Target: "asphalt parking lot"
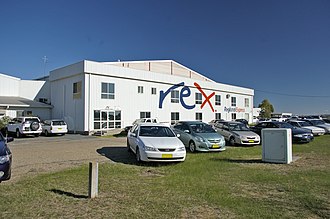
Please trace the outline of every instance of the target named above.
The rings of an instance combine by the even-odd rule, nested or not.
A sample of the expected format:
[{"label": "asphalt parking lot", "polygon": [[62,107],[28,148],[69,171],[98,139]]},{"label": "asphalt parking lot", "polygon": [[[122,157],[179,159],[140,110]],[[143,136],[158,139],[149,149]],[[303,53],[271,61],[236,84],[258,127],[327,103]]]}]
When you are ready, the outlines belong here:
[{"label": "asphalt parking lot", "polygon": [[88,163],[91,161],[104,162],[111,162],[134,163],[134,157],[127,153],[126,144],[126,138],[109,138],[90,136],[86,136],[75,134],[68,134],[64,136],[55,136],[47,137],[43,136],[37,137],[14,138],[15,141],[8,143],[13,155],[12,172],[12,178],[8,181],[3,183],[10,183],[15,182],[24,177],[36,175],[41,173],[45,173],[57,171]]}]

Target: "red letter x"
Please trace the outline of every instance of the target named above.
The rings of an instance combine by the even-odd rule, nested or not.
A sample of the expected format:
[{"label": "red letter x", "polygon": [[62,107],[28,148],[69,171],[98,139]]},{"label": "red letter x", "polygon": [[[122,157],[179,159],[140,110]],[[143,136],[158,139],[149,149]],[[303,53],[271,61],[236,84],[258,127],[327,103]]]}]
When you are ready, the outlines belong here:
[{"label": "red letter x", "polygon": [[208,96],[207,96],[198,83],[195,82],[194,84],[196,87],[201,93],[205,98],[204,102],[202,103],[201,108],[202,109],[206,103],[207,101],[210,106],[213,112],[214,112],[214,109],[210,101],[210,97],[211,99],[215,94],[215,92],[212,93]]}]

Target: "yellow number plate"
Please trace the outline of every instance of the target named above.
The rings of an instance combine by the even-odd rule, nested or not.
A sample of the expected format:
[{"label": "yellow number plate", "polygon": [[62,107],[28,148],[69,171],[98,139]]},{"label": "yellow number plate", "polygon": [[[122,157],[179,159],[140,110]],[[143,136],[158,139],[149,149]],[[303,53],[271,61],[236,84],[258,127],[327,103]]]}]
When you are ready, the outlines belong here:
[{"label": "yellow number plate", "polygon": [[212,148],[215,149],[220,148],[220,146],[218,145],[212,145]]},{"label": "yellow number plate", "polygon": [[254,143],[254,140],[250,140],[247,142],[251,143]]},{"label": "yellow number plate", "polygon": [[162,158],[172,158],[174,156],[171,154],[162,154]]}]

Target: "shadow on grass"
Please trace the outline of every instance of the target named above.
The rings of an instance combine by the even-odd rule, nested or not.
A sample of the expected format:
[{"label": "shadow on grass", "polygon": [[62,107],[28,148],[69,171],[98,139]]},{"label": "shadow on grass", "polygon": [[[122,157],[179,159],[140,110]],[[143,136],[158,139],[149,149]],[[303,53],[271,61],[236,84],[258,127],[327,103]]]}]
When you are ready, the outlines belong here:
[{"label": "shadow on grass", "polygon": [[127,151],[127,147],[103,147],[101,148],[96,150],[99,154],[106,157],[112,161],[114,162],[126,164],[137,165],[137,163],[135,157],[133,153]]},{"label": "shadow on grass", "polygon": [[60,190],[56,189],[50,189],[52,190],[47,190],[54,193],[60,195],[71,197],[79,199],[86,199],[89,197],[85,195],[78,195],[73,193]]},{"label": "shadow on grass", "polygon": [[132,152],[128,152],[127,147],[121,147],[117,146],[119,147],[103,147],[99,149],[96,150],[99,154],[106,157],[112,161],[117,163],[121,163],[130,165],[143,166],[156,167],[168,165],[174,165],[180,162],[145,162],[139,163],[136,161],[135,154]]},{"label": "shadow on grass", "polygon": [[221,161],[233,163],[237,163],[250,164],[255,164],[266,163],[261,160],[263,159],[238,159],[222,158],[212,158],[212,160],[217,161]]}]

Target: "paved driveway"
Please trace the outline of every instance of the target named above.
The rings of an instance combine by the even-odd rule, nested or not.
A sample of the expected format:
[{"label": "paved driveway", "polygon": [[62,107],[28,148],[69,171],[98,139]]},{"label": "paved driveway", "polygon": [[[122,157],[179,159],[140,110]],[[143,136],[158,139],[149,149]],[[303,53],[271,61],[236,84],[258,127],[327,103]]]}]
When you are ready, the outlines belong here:
[{"label": "paved driveway", "polygon": [[46,137],[42,136],[35,138],[36,137],[15,138],[14,141],[9,143],[9,146],[13,155],[12,176],[11,180],[2,183],[7,183],[16,182],[23,177],[35,175],[41,173],[57,171],[83,164],[87,164],[91,161],[106,162],[111,162],[134,163],[134,157],[126,152],[126,138],[104,138],[92,136],[85,136],[72,134],[68,134],[64,136],[58,136]]}]

